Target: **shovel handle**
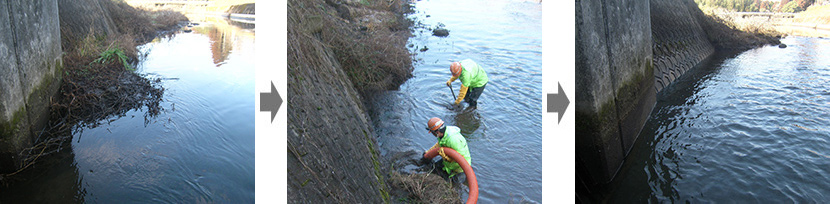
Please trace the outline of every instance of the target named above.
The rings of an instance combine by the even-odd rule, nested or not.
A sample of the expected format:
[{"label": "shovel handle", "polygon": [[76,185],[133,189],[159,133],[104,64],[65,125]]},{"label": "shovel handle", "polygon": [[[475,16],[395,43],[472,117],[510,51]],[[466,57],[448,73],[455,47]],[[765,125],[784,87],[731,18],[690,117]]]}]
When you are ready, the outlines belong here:
[{"label": "shovel handle", "polygon": [[456,95],[454,93],[454,89],[453,91],[452,86],[448,86],[451,90],[452,95],[454,99],[454,101],[457,100]]}]

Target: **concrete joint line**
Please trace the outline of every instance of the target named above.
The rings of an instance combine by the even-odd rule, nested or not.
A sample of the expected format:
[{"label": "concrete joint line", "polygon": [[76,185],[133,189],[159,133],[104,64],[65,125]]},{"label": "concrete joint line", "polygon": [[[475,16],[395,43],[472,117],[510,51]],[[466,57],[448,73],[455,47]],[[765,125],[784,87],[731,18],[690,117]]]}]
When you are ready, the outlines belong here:
[{"label": "concrete joint line", "polygon": [[[607,4],[606,0],[601,0],[602,20],[604,24],[605,30],[605,40],[607,56],[609,69],[606,69],[611,72],[615,71],[616,66],[613,65],[614,61],[611,43],[611,35],[609,18],[607,9]],[[618,83],[611,77],[612,83],[611,89],[613,96],[612,96],[614,103],[615,113],[617,120],[617,126],[620,143],[622,151],[623,151],[621,156],[625,157],[625,149],[624,137],[622,134],[622,130],[620,120],[620,105],[617,99],[617,91],[615,85]],[[612,76],[611,73],[608,73],[608,76]]]},{"label": "concrete joint line", "polygon": [[[19,53],[21,49],[18,40],[18,34],[16,28],[15,22],[18,22],[14,15],[12,7],[12,2],[7,2],[7,10],[9,17],[10,24],[9,24],[11,32],[13,48],[15,57],[15,63],[18,74],[20,90],[21,90],[21,96],[23,100],[23,105],[26,116],[27,123],[26,127],[28,127],[32,124],[31,119],[30,109],[28,101],[27,87],[25,84],[26,79]],[[30,135],[33,135],[32,129],[30,127],[28,130]]]}]

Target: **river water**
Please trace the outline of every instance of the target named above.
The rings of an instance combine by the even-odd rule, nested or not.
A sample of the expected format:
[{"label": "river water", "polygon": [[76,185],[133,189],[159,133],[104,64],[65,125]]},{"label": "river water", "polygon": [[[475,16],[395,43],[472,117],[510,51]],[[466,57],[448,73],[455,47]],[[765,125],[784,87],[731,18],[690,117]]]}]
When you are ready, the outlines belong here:
[{"label": "river water", "polygon": [[788,46],[785,50],[772,45],[736,54],[719,54],[688,72],[657,96],[657,102],[639,138],[611,186],[612,192],[608,199],[612,202],[679,202],[708,203],[719,201],[762,203],[821,203],[830,200],[830,136],[830,54],[830,38],[788,37],[780,41]]},{"label": "river water", "polygon": [[[423,0],[414,3],[415,12],[409,16],[420,24],[409,41],[415,59],[413,77],[403,84],[398,91],[379,92],[374,98],[371,113],[382,155],[393,160],[418,159],[423,151],[435,144],[436,138],[425,130],[427,120],[432,117],[442,118],[448,125],[459,126],[467,140],[480,190],[479,203],[542,202],[542,126],[541,122],[542,70],[542,4],[536,1],[498,0],[485,3],[471,0],[447,1]],[[490,80],[479,100],[478,109],[473,111],[451,110],[448,105],[454,100],[450,89],[444,84],[450,77],[449,66],[452,61],[458,61],[471,58],[484,67]],[[433,28],[441,24],[451,31],[448,37],[435,37],[428,28]],[[412,171],[418,167],[410,163],[394,167],[403,171]],[[458,94],[460,81],[453,82],[454,93]],[[468,197],[465,189],[459,199],[464,200]]]},{"label": "river water", "polygon": [[53,158],[53,164],[29,172],[23,182],[0,189],[0,203],[65,203],[69,202],[116,203],[252,203],[254,199],[254,93],[254,53],[255,33],[252,25],[233,24],[220,19],[205,20],[190,33],[181,32],[170,37],[160,38],[139,48],[146,54],[136,71],[152,79],[160,78],[165,91],[161,105],[164,109],[158,116],[145,119],[145,110],[131,110],[122,117],[112,117],[99,126],[74,134],[71,144],[71,151],[63,151]]}]

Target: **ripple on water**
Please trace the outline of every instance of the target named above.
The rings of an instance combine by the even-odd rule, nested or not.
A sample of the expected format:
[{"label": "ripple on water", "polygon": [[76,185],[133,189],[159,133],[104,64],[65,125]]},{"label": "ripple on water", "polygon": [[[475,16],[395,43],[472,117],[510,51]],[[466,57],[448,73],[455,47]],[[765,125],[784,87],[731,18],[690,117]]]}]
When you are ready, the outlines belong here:
[{"label": "ripple on water", "polygon": [[[417,33],[407,42],[417,47],[430,47],[427,52],[418,52],[412,78],[402,85],[399,91],[392,91],[376,95],[372,109],[373,120],[383,155],[391,155],[412,149],[420,151],[433,145],[437,140],[424,130],[426,120],[431,117],[441,117],[447,124],[461,127],[473,158],[472,162],[481,188],[479,201],[483,203],[542,202],[541,181],[541,111],[541,7],[539,3],[509,0],[490,1],[486,4],[471,0],[455,1],[419,1],[415,3],[416,13],[411,16],[429,27],[442,23],[451,31],[451,35],[443,38],[430,37],[429,32]],[[451,110],[449,104],[453,99],[450,88],[446,88],[445,81],[450,77],[448,69],[450,62],[468,58],[474,60],[485,68],[490,80],[479,100],[479,108],[474,111]],[[482,18],[471,18],[457,9],[488,13]],[[454,94],[458,94],[460,84],[457,80],[453,85]],[[428,19],[423,15],[432,15]]]},{"label": "ripple on water", "polygon": [[830,117],[830,100],[827,96],[826,82],[830,79],[830,46],[819,46],[826,41],[814,38],[788,37],[781,41],[791,46],[786,49],[768,46],[748,51],[730,59],[713,59],[714,64],[692,70],[667,89],[672,93],[661,92],[651,116],[621,171],[612,185],[611,201],[633,201],[718,202],[729,201],[752,202],[820,202],[829,199],[826,194],[830,180],[830,130],[825,127]]}]

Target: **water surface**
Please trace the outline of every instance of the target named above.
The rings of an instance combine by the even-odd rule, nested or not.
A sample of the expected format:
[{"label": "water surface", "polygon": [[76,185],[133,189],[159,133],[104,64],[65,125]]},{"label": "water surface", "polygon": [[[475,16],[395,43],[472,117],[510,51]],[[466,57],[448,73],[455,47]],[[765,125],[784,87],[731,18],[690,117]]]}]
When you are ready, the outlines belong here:
[{"label": "water surface", "polygon": [[0,202],[29,203],[64,203],[71,202],[112,203],[252,203],[254,198],[254,96],[251,92],[254,88],[254,49],[255,35],[251,25],[240,27],[217,18],[203,22],[189,33],[181,32],[170,37],[160,38],[139,48],[145,55],[135,71],[152,79],[160,79],[165,90],[162,103],[163,111],[155,117],[145,118],[145,109],[128,111],[123,117],[115,116],[92,128],[84,128],[73,136],[70,150],[59,153],[42,164],[51,164],[30,171],[24,181],[3,189]]},{"label": "water surface", "polygon": [[[435,37],[429,29],[415,28],[415,36],[408,40],[415,59],[413,77],[401,86],[399,91],[380,92],[374,99],[372,117],[382,154],[393,159],[404,153],[406,159],[414,159],[438,140],[425,130],[427,120],[432,117],[442,118],[448,125],[459,126],[467,140],[472,156],[472,164],[479,183],[480,192],[479,203],[541,202],[542,154],[541,132],[542,28],[541,19],[542,5],[537,1],[498,0],[485,3],[470,0],[454,1],[439,1],[429,0],[415,2],[415,12],[410,17],[421,23],[421,27],[433,28],[441,24],[451,31],[449,37]],[[470,58],[484,67],[490,80],[479,100],[478,109],[474,111],[449,110],[449,106],[454,100],[450,89],[444,83],[450,78],[449,66],[452,61],[458,61]],[[453,85],[454,93],[458,94],[460,82],[456,81]],[[395,168],[410,170],[416,168],[410,165]],[[459,199],[467,199],[466,191]]]},{"label": "water surface", "polygon": [[788,45],[786,49],[770,46],[750,50],[739,54],[717,55],[686,73],[657,96],[657,103],[639,138],[612,185],[613,191],[609,199],[613,202],[642,202],[646,201],[708,203],[719,201],[778,203],[822,203],[830,199],[830,133],[830,39],[799,37],[788,37],[780,41]]}]

